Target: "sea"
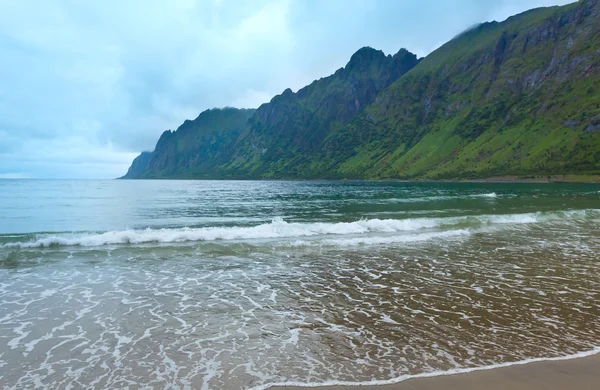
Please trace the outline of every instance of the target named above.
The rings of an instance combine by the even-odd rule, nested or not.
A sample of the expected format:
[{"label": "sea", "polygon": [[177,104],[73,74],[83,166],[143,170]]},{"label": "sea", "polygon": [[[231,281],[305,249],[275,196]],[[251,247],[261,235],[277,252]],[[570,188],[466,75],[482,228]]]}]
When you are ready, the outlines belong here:
[{"label": "sea", "polygon": [[272,385],[368,384],[389,383],[416,376],[470,370],[535,360],[576,357],[600,351],[600,185],[588,184],[371,182],[367,181],[220,181],[0,180],[0,387],[4,389],[46,388],[51,389],[265,389]]}]

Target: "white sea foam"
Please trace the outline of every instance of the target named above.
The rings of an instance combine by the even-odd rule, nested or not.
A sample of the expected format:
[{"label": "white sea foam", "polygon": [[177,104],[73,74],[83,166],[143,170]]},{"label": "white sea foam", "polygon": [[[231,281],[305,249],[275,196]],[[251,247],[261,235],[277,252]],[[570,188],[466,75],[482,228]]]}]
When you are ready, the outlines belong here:
[{"label": "white sea foam", "polygon": [[[353,222],[345,222],[329,223],[325,222],[309,223],[295,223],[287,222],[280,218],[276,218],[272,222],[248,227],[233,226],[229,227],[175,228],[111,231],[100,233],[73,233],[39,234],[32,240],[4,243],[0,248],[28,248],[62,246],[75,246],[94,247],[106,245],[189,242],[227,240],[272,239],[301,237],[358,235],[372,233],[402,233],[436,229],[445,232],[486,225],[515,224],[524,224],[567,219],[574,219],[600,216],[600,210],[589,209],[543,213],[532,213],[497,215],[484,215],[438,218],[386,219],[365,219]],[[391,241],[413,240],[418,237],[407,238],[371,237],[359,239],[364,243],[377,243]],[[353,237],[352,242],[357,240]]]},{"label": "white sea foam", "polygon": [[593,349],[571,355],[551,358],[533,358],[520,361],[500,363],[491,365],[467,368],[457,368],[444,371],[436,371],[411,375],[409,374],[386,380],[375,380],[363,382],[329,381],[316,383],[296,382],[288,382],[274,383],[257,386],[249,390],[265,390],[274,387],[290,386],[299,387],[307,387],[348,386],[352,387],[373,386],[396,384],[410,379],[442,376],[460,374],[478,371],[488,370],[545,361],[560,361],[586,357],[592,356],[600,353],[600,346],[593,347]]},{"label": "white sea foam", "polygon": [[479,197],[492,198],[496,198],[497,196],[497,194],[493,192],[492,193],[488,193],[482,194],[473,195],[473,197]]},{"label": "white sea foam", "polygon": [[337,238],[330,238],[316,241],[314,240],[297,240],[290,245],[295,247],[310,246],[318,246],[349,247],[377,245],[385,245],[426,241],[436,239],[441,239],[460,236],[467,236],[471,233],[466,229],[457,229],[459,230],[442,231],[438,232],[416,233],[399,235],[379,236],[373,236],[353,237],[345,238],[341,237]]},{"label": "white sea foam", "polygon": [[378,202],[385,203],[414,203],[436,201],[455,200],[477,198],[496,198],[499,196],[493,192],[491,193],[474,194],[466,195],[441,195],[429,196],[415,197],[393,198],[384,199],[378,200]]},{"label": "white sea foam", "polygon": [[43,291],[42,291],[40,295],[40,297],[45,298],[49,297],[57,293],[57,289],[47,289]]}]

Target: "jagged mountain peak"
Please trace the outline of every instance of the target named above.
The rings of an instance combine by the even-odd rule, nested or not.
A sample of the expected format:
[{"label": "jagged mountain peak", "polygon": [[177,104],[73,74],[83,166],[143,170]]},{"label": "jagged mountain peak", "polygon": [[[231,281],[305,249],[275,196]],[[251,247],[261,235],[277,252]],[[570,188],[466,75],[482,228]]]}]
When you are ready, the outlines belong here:
[{"label": "jagged mountain peak", "polygon": [[386,56],[382,50],[378,50],[373,48],[369,46],[365,46],[356,51],[351,57],[345,68],[349,69],[353,68],[357,68],[359,69],[369,65],[374,61],[383,61]]}]

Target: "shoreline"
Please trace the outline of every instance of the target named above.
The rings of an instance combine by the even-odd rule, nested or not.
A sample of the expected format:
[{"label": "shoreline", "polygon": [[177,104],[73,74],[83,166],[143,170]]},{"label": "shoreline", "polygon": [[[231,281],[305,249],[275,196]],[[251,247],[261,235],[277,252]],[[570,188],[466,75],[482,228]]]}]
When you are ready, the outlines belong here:
[{"label": "shoreline", "polygon": [[517,390],[562,390],[566,389],[579,390],[589,390],[596,389],[600,380],[600,346],[588,351],[562,357],[552,358],[537,358],[514,362],[471,368],[457,369],[412,375],[404,375],[394,379],[368,382],[336,382],[332,381],[323,383],[281,383],[269,385],[256,389],[283,390],[297,390],[309,388],[332,390],[337,390],[356,387],[378,390],[477,390],[481,389],[492,390],[512,389]]},{"label": "shoreline", "polygon": [[544,184],[551,183],[564,184],[568,183],[581,184],[600,184],[600,175],[550,175],[546,176],[538,175],[506,175],[480,178],[464,179],[429,179],[425,178],[405,179],[396,179],[392,178],[378,179],[333,178],[228,178],[199,178],[183,177],[163,178],[127,178],[121,177],[107,180],[138,181],[268,181],[298,181],[315,182],[319,181],[360,182],[392,182],[415,183],[520,183],[525,183]]},{"label": "shoreline", "polygon": [[506,176],[497,176],[485,178],[473,179],[443,180],[436,180],[433,182],[474,183],[578,183],[585,184],[600,183],[600,175],[556,175],[540,176],[542,175],[526,176],[508,175]]}]

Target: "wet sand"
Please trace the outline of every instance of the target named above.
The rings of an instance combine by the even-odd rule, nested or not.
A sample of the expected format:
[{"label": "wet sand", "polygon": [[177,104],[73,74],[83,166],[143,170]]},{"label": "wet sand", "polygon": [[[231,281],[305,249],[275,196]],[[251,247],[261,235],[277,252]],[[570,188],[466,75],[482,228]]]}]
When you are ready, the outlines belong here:
[{"label": "wet sand", "polygon": [[[600,353],[592,356],[566,360],[542,361],[465,373],[427,377],[414,378],[394,384],[366,386],[356,387],[361,389],[390,390],[529,390],[596,390],[600,388]],[[324,386],[317,389],[324,390],[336,390],[351,387],[349,386]],[[272,387],[271,390],[279,389],[288,390],[307,388],[291,386],[287,387]]]}]

